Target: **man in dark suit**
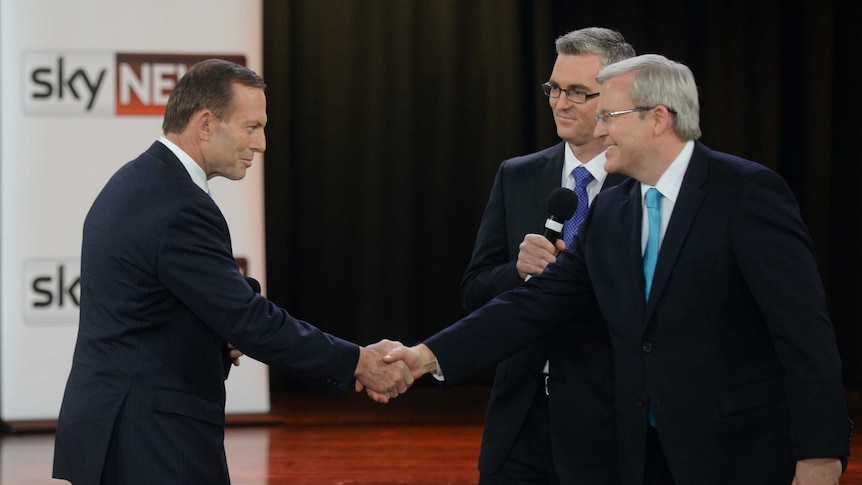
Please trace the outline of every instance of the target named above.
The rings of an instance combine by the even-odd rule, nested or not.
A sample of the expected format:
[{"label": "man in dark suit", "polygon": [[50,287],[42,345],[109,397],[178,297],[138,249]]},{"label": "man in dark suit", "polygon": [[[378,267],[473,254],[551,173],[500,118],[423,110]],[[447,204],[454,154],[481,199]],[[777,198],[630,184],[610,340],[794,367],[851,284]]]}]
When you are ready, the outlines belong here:
[{"label": "man in dark suit", "polygon": [[57,425],[53,476],[79,484],[230,484],[223,443],[226,370],[239,353],[230,354],[228,342],[257,360],[286,369],[299,381],[335,397],[354,384],[375,390],[384,401],[406,390],[413,380],[406,368],[388,370],[374,352],[330,335],[295,318],[254,291],[234,261],[227,224],[208,192],[207,180],[218,175],[234,180],[243,178],[256,153],[265,150],[266,103],[263,80],[247,68],[216,59],[195,64],[177,84],[168,101],[163,125],[164,135],[144,153],[118,170],[95,200],[85,220],[82,245],[80,319],[78,339]]},{"label": "man in dark suit", "polygon": [[607,146],[607,171],[627,174],[632,178],[597,196],[574,244],[538,275],[416,347],[395,349],[385,360],[406,359],[416,376],[433,371],[450,386],[483,366],[499,360],[559,326],[584,324],[582,315],[600,311],[610,330],[614,358],[616,409],[623,484],[725,485],[730,484],[836,485],[849,452],[850,421],[847,414],[838,352],[809,236],[789,187],[777,174],[759,164],[711,150],[696,140],[700,136],[697,88],[689,68],[656,55],[645,55],[612,64],[601,70],[596,134]]},{"label": "man in dark suit", "polygon": [[[556,40],[557,57],[549,81],[543,85],[562,142],[539,152],[507,160],[500,165],[479,229],[474,251],[461,285],[461,296],[466,311],[476,310],[497,295],[520,285],[527,278],[542,271],[572,239],[592,198],[601,190],[616,184],[625,177],[606,173],[603,140],[594,136],[596,103],[599,86],[596,77],[603,66],[635,55],[634,50],[618,32],[602,28],[586,28],[567,33]],[[597,320],[589,325],[567,327],[519,352],[498,365],[487,409],[479,463],[481,485],[525,483],[606,484],[618,482],[618,466],[613,409],[613,377],[609,335],[604,324]],[[566,225],[572,225],[554,245],[544,237],[526,238],[543,232],[549,193],[561,186],[575,190],[579,197],[578,212]]]}]

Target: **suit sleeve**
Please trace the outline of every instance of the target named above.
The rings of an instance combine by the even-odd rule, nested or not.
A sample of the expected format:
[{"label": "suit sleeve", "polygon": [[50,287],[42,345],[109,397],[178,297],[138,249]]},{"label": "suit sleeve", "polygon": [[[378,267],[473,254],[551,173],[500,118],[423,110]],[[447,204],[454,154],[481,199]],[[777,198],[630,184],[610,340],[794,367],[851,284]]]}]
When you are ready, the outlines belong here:
[{"label": "suit sleeve", "polygon": [[[550,264],[543,273],[536,275],[523,284],[494,298],[486,305],[459,321],[424,341],[434,354],[445,376],[444,384],[448,387],[456,385],[477,372],[499,362],[565,325],[577,325],[593,322],[598,311],[597,304],[583,258],[583,253],[576,237],[576,243],[572,250],[562,252],[555,263]],[[583,315],[584,319],[576,319],[575,315]]]},{"label": "suit sleeve", "polygon": [[192,204],[172,217],[160,239],[158,273],[163,284],[199,318],[201,322],[251,357],[284,370],[296,379],[316,389],[335,396],[350,388],[359,353],[358,346],[328,334],[310,324],[297,319],[259,294],[254,293],[240,272],[232,254],[227,226],[215,205]]},{"label": "suit sleeve", "polygon": [[849,454],[849,422],[843,388],[840,360],[834,331],[827,311],[824,292],[807,230],[801,218],[795,199],[784,181],[776,174],[765,170],[756,172],[746,181],[730,230],[731,242],[745,280],[763,314],[785,374],[785,382],[794,452],[797,459],[813,457],[843,457]]},{"label": "suit sleeve", "polygon": [[507,163],[503,162],[497,172],[487,206],[481,220],[472,256],[461,282],[460,291],[463,307],[469,312],[474,311],[504,291],[515,288],[523,283],[516,267],[516,261],[511,259],[505,205],[504,172]]}]

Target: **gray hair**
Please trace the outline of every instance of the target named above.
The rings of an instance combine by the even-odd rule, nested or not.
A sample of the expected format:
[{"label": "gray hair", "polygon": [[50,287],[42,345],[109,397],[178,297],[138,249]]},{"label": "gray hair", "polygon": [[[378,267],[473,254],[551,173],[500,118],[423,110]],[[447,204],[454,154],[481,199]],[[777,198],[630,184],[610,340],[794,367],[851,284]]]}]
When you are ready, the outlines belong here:
[{"label": "gray hair", "polygon": [[623,36],[619,32],[605,28],[597,27],[590,27],[572,31],[557,38],[555,43],[557,55],[586,55],[591,54],[602,55],[602,67],[632,57],[636,55],[634,48],[626,42]]},{"label": "gray hair", "polygon": [[636,107],[650,107],[662,105],[674,112],[673,129],[677,136],[684,141],[699,139],[701,135],[699,124],[699,105],[697,87],[691,70],[686,66],[655,54],[648,54],[635,57],[606,66],[600,72],[597,78],[598,82],[602,83],[610,78],[634,72],[634,82],[630,95],[630,99]]}]

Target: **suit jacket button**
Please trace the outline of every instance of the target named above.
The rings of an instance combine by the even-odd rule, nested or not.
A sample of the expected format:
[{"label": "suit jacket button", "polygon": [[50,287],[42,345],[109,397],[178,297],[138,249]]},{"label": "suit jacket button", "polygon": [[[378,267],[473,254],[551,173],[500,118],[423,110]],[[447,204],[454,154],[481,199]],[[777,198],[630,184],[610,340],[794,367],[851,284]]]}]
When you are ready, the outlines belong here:
[{"label": "suit jacket button", "polygon": [[642,345],[642,350],[647,353],[651,352],[653,347],[651,342],[644,342]]}]

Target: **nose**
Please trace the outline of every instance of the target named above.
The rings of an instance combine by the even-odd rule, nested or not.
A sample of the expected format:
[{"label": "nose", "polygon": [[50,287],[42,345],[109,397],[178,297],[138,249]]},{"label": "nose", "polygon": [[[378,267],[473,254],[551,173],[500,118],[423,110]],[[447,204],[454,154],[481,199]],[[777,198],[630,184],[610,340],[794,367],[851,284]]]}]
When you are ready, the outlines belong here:
[{"label": "nose", "polygon": [[266,142],[265,133],[261,129],[260,133],[252,138],[252,143],[250,147],[252,151],[260,153],[264,152],[266,148]]},{"label": "nose", "polygon": [[596,124],[594,130],[594,136],[597,138],[602,138],[608,135],[607,127],[605,125],[600,119]]}]

